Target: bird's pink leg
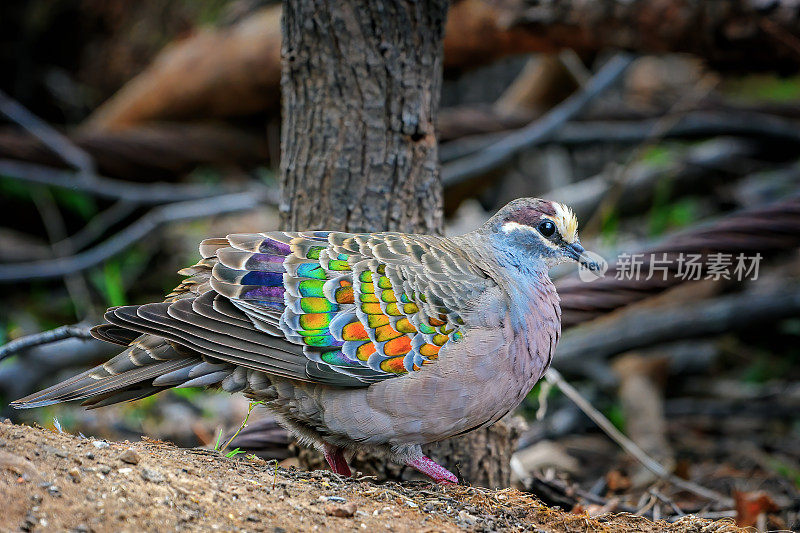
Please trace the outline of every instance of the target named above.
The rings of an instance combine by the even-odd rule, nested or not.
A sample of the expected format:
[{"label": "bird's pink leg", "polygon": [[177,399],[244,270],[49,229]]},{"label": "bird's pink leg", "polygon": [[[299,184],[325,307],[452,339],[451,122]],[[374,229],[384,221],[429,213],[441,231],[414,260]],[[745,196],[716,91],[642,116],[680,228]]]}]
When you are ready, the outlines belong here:
[{"label": "bird's pink leg", "polygon": [[323,454],[332,471],[337,474],[347,477],[351,477],[352,475],[351,471],[344,457],[343,449],[329,444],[325,442],[323,450]]},{"label": "bird's pink leg", "polygon": [[428,476],[436,482],[444,484],[458,484],[458,478],[452,473],[445,468],[435,462],[427,456],[422,455],[406,461],[407,465]]}]

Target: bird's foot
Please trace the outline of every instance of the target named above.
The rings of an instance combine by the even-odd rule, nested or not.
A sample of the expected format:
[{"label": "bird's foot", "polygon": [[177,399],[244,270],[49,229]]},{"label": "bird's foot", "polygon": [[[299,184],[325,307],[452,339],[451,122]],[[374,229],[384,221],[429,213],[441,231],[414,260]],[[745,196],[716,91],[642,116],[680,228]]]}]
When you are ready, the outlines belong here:
[{"label": "bird's foot", "polygon": [[428,476],[437,483],[446,484],[458,484],[458,479],[454,474],[425,455],[422,455],[411,459],[406,462],[407,465]]},{"label": "bird's foot", "polygon": [[352,473],[344,457],[343,449],[326,443],[323,448],[323,454],[332,471],[337,474],[347,477],[351,477]]}]

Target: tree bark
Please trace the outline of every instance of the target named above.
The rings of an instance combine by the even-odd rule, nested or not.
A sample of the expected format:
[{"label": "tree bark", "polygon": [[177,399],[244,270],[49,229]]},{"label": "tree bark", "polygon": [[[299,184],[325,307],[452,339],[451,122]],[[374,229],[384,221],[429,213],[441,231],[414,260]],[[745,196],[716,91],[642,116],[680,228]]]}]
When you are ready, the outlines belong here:
[{"label": "tree bark", "polygon": [[308,1],[284,2],[282,155],[281,159],[282,199],[281,210],[285,227],[292,229],[323,227],[356,232],[390,230],[409,232],[442,232],[442,198],[434,123],[438,109],[441,81],[442,36],[447,2],[431,0],[420,3],[365,0],[340,2]]},{"label": "tree bark", "polygon": [[[294,0],[284,2],[283,32],[283,114],[281,169],[282,201],[280,208],[285,229],[327,229],[363,232],[390,230],[406,232],[442,233],[442,196],[435,129],[442,75],[442,39],[447,7],[447,0],[349,0],[326,2],[319,0]],[[461,438],[457,444],[434,445],[431,453],[454,470],[460,470],[471,483],[496,486],[508,486],[512,430],[500,426]],[[409,475],[379,458],[359,455],[352,464],[357,470],[395,478]],[[320,465],[319,459],[303,454],[306,464]]]}]

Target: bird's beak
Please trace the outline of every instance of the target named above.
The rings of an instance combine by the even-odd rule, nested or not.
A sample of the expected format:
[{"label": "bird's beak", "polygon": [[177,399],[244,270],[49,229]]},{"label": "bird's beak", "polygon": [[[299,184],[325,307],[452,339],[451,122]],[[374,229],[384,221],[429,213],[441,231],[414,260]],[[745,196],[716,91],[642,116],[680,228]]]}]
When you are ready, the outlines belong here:
[{"label": "bird's beak", "polygon": [[599,271],[601,269],[601,265],[596,261],[590,259],[586,252],[585,248],[577,240],[575,243],[569,244],[565,247],[564,252],[566,256],[575,261],[584,267],[593,272]]}]

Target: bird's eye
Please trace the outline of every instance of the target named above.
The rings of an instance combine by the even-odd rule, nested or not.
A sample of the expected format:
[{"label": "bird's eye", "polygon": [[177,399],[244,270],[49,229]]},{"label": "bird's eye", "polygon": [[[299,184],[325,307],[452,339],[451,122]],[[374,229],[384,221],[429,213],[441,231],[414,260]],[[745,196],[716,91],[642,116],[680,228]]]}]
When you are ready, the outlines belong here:
[{"label": "bird's eye", "polygon": [[556,230],[556,226],[553,222],[549,220],[545,220],[539,224],[538,229],[542,235],[549,238],[554,234]]}]

